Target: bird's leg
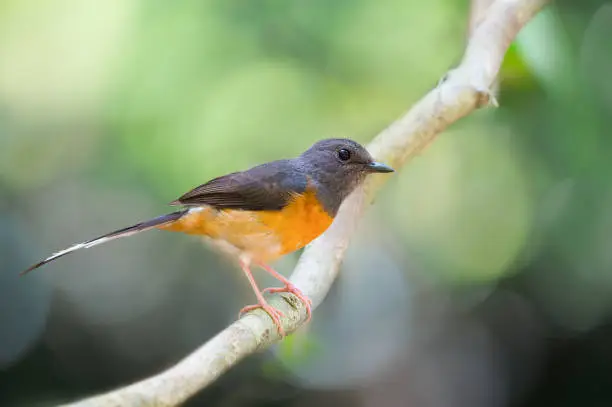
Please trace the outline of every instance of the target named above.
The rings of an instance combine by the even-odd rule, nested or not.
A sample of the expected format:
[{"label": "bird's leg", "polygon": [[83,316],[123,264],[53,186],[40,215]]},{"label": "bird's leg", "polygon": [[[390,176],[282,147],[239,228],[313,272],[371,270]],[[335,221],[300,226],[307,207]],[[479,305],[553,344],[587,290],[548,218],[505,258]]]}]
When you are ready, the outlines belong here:
[{"label": "bird's leg", "polygon": [[307,313],[307,318],[306,322],[310,321],[312,314],[312,301],[307,297],[292,283],[286,278],[277,272],[272,268],[266,264],[260,262],[259,265],[262,268],[285,285],[285,287],[277,288],[267,288],[262,291],[265,292],[275,293],[280,292],[286,292],[291,293],[298,297],[305,305]]},{"label": "bird's leg", "polygon": [[282,326],[280,318],[285,315],[281,311],[271,306],[265,299],[259,289],[248,264],[242,261],[240,264],[258,300],[258,304],[245,307],[240,311],[240,315],[246,312],[250,311],[254,309],[260,308],[267,312],[270,316],[277,328],[280,336],[283,337],[286,335]]}]

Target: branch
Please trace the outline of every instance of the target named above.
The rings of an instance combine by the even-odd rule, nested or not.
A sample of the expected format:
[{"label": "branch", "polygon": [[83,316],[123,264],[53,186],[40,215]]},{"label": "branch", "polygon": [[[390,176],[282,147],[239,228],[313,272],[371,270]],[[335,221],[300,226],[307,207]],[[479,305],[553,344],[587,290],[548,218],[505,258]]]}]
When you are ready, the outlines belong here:
[{"label": "branch", "polygon": [[468,28],[468,39],[472,34],[478,26],[484,19],[489,8],[494,2],[494,0],[472,0],[470,6],[470,14]]},{"label": "branch", "polygon": [[[498,0],[487,9],[481,22],[475,26],[460,66],[450,72],[438,86],[427,94],[408,112],[376,137],[368,147],[373,156],[398,169],[432,142],[435,137],[448,126],[478,108],[492,102],[489,89],[494,82],[507,49],[518,32],[545,4],[547,0]],[[123,388],[67,405],[75,407],[122,406],[174,406],[182,403],[215,380],[245,357],[279,340],[276,329],[268,315],[259,309],[243,316],[184,359],[164,372]],[[320,237],[309,245],[300,259],[290,279],[313,301],[313,308],[321,303],[336,277],[349,240],[355,229],[357,221],[387,178],[383,176],[373,176],[347,199],[331,227]],[[271,295],[270,303],[286,314],[282,321],[286,332],[292,332],[302,324],[306,317],[306,310],[298,298],[288,294]]]},{"label": "branch", "polygon": [[[494,2],[494,0],[471,0],[470,7],[470,14],[467,33],[468,35],[468,40],[485,17],[489,8]],[[495,101],[493,102],[496,106],[497,102],[496,101],[499,88],[499,80],[495,80],[490,86],[490,93],[493,97]]]}]

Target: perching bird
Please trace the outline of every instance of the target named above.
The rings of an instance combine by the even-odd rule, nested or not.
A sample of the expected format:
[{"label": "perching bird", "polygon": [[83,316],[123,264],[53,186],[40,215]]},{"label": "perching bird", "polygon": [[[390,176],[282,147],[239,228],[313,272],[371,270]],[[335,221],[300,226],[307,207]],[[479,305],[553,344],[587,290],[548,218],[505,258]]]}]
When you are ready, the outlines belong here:
[{"label": "perching bird", "polygon": [[316,143],[298,157],[266,163],[241,172],[237,172],[216,178],[186,193],[170,204],[184,206],[181,210],[133,225],[76,245],[56,253],[21,273],[24,274],[43,265],[82,248],[89,248],[116,239],[154,228],[208,237],[217,247],[231,254],[236,258],[254,290],[259,304],[243,308],[241,313],[256,308],[262,308],[269,314],[283,337],[284,333],[279,318],[283,314],[268,304],[258,287],[250,270],[251,263],[258,265],[284,284],[283,288],[269,288],[263,291],[293,293],[305,303],[309,320],[311,316],[310,301],[287,279],[267,265],[282,256],[302,248],[323,233],[332,223],[343,200],[362,182],[368,174],[394,172],[389,166],[374,161],[366,149],[356,142],[348,139],[325,139]]}]

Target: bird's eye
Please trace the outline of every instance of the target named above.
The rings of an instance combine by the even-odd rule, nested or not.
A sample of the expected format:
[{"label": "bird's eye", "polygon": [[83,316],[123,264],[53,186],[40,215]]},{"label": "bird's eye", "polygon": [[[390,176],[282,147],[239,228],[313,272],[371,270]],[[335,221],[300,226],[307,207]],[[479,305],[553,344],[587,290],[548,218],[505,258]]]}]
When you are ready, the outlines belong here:
[{"label": "bird's eye", "polygon": [[340,160],[344,161],[348,161],[350,159],[351,155],[350,151],[346,149],[340,149],[338,152],[338,156]]}]

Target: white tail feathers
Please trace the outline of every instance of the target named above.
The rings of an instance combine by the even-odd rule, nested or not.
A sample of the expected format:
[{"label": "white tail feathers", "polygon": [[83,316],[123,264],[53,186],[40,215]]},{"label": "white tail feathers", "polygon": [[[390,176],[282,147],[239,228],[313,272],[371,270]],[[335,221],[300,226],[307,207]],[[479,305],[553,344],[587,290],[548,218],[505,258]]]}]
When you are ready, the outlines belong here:
[{"label": "white tail feathers", "polygon": [[93,247],[116,239],[133,235],[143,231],[151,229],[164,224],[171,223],[181,218],[187,211],[183,210],[165,215],[118,230],[85,242],[76,244],[66,249],[57,252],[20,273],[21,276],[31,271],[57,259],[78,250]]}]

